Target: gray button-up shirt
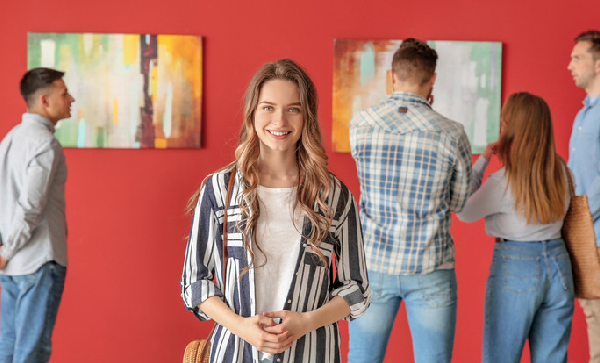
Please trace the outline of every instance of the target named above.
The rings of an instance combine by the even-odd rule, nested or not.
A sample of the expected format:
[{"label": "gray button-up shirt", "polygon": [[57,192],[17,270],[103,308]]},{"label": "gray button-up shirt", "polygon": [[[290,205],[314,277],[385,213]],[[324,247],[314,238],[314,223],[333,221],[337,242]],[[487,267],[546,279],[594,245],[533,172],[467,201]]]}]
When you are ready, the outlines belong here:
[{"label": "gray button-up shirt", "polygon": [[65,213],[65,184],[67,177],[67,168],[62,147],[54,136],[55,126],[47,119],[37,114],[25,113],[20,124],[13,128],[0,143],[0,240],[4,244],[0,249],[0,254],[10,261],[0,273],[7,275],[23,275],[33,273],[47,261],[54,261],[63,266],[67,267],[67,233]]}]

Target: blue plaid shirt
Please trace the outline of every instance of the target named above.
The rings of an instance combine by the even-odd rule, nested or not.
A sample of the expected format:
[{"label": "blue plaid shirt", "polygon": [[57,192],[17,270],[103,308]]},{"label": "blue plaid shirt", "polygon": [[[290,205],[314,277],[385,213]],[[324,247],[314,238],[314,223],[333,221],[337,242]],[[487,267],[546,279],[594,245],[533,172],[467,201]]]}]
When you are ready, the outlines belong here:
[{"label": "blue plaid shirt", "polygon": [[461,211],[469,195],[472,162],[471,147],[462,125],[446,118],[435,112],[422,96],[403,92],[394,92],[387,100],[368,109],[356,112],[350,124],[351,153],[356,162],[361,189],[360,202],[360,214],[363,227],[367,265],[370,271],[392,275],[409,275],[430,273],[439,268],[453,268],[455,259],[454,243],[450,234],[451,219],[450,211]]}]

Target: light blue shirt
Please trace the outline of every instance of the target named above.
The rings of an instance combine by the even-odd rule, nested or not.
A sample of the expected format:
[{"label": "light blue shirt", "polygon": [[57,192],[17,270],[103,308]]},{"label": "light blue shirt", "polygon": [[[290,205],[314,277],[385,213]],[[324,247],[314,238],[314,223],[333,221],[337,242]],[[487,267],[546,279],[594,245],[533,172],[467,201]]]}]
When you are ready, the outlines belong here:
[{"label": "light blue shirt", "polygon": [[63,266],[67,267],[67,231],[65,217],[65,197],[64,193],[67,171],[63,149],[54,135],[54,125],[47,119],[37,114],[25,113],[20,124],[14,127],[0,143],[0,239],[4,245],[0,248],[0,254],[9,261],[5,269],[0,272],[7,275],[23,275],[32,274],[48,261],[54,261]]},{"label": "light blue shirt", "polygon": [[587,195],[590,209],[594,222],[597,245],[600,245],[600,104],[600,97],[590,98],[588,95],[584,101],[584,106],[577,115],[574,123],[569,148],[569,159],[568,166],[570,167],[575,178],[576,190],[575,188],[576,195]]}]

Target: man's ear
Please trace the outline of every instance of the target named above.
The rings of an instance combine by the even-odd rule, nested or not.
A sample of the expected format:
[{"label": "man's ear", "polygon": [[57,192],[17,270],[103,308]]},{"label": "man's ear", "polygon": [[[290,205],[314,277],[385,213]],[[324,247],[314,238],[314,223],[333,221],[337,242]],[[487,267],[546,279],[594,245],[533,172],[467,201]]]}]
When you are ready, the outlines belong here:
[{"label": "man's ear", "polygon": [[434,85],[436,80],[437,73],[434,73],[431,78],[430,77],[429,84],[430,88],[433,88]]},{"label": "man's ear", "polygon": [[42,92],[36,97],[38,98],[38,102],[41,107],[45,108],[49,106],[49,94],[46,92]]}]

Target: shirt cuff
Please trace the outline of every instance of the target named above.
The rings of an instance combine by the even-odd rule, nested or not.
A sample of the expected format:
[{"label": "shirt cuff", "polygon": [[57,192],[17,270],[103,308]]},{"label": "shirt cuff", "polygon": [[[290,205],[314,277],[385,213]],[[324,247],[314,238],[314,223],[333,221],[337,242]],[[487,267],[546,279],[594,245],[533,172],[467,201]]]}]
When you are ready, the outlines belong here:
[{"label": "shirt cuff", "polygon": [[13,252],[12,254],[12,249],[10,249],[4,245],[2,246],[0,246],[0,256],[1,256],[7,260],[13,259],[12,258],[14,254]]}]

